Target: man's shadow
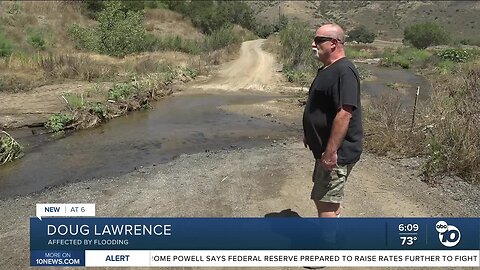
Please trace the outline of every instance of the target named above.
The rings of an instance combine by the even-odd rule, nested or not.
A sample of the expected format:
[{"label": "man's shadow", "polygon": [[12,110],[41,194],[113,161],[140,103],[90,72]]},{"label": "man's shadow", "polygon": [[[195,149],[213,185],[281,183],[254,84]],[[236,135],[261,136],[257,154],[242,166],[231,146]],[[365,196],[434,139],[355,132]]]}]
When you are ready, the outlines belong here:
[{"label": "man's shadow", "polygon": [[265,215],[264,217],[267,218],[284,217],[294,217],[301,218],[301,217],[297,212],[293,211],[290,209],[286,209],[279,212],[274,212],[266,214]]}]

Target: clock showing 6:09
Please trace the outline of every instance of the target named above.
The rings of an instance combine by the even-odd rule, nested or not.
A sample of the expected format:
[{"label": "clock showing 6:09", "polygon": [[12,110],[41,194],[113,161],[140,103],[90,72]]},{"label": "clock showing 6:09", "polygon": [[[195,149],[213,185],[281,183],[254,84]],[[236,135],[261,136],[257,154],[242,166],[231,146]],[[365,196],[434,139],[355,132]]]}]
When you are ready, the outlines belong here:
[{"label": "clock showing 6:09", "polygon": [[398,231],[402,233],[403,232],[418,232],[419,228],[419,225],[415,223],[412,224],[410,223],[405,224],[401,223],[398,227]]}]

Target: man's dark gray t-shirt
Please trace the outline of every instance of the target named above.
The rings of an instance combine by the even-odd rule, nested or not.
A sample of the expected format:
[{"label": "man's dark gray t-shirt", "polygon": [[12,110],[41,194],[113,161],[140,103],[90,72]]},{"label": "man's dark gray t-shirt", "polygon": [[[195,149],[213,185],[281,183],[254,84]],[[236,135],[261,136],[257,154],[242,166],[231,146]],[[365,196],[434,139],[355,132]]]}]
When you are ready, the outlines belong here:
[{"label": "man's dark gray t-shirt", "polygon": [[347,133],[337,153],[338,157],[337,163],[340,165],[352,164],[358,161],[362,152],[362,144],[363,136],[362,119],[360,95],[360,81],[358,72],[352,62],[345,58],[341,58],[326,68],[320,68],[311,86],[303,117],[303,124],[306,141],[316,159],[320,159],[322,154],[327,146],[334,119],[340,108],[344,105],[349,105],[353,107],[352,117],[350,120]]}]

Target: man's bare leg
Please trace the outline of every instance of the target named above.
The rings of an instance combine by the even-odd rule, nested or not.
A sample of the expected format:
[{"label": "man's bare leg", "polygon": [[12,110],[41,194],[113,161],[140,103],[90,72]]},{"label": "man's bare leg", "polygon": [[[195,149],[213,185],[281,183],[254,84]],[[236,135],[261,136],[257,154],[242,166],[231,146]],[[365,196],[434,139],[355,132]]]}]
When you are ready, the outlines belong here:
[{"label": "man's bare leg", "polygon": [[335,218],[339,216],[340,214],[340,204],[338,203],[334,203],[324,202],[316,200],[314,200],[314,202],[316,206],[318,214],[319,217],[324,218]]},{"label": "man's bare leg", "polygon": [[[340,213],[340,204],[338,203],[331,203],[314,200],[318,213],[319,218],[337,218]],[[322,269],[326,267],[320,266],[315,266],[309,267],[307,266],[303,268],[310,269]]]}]

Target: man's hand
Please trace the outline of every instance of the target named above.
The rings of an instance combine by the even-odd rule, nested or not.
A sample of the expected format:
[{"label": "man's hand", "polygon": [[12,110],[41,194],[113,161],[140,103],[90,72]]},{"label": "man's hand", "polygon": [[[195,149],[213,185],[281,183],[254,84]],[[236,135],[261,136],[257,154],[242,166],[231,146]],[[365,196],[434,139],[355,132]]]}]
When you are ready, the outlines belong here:
[{"label": "man's hand", "polygon": [[324,169],[328,171],[332,171],[337,165],[337,153],[335,152],[327,153],[329,152],[324,152],[322,155],[321,160],[321,164]]}]

